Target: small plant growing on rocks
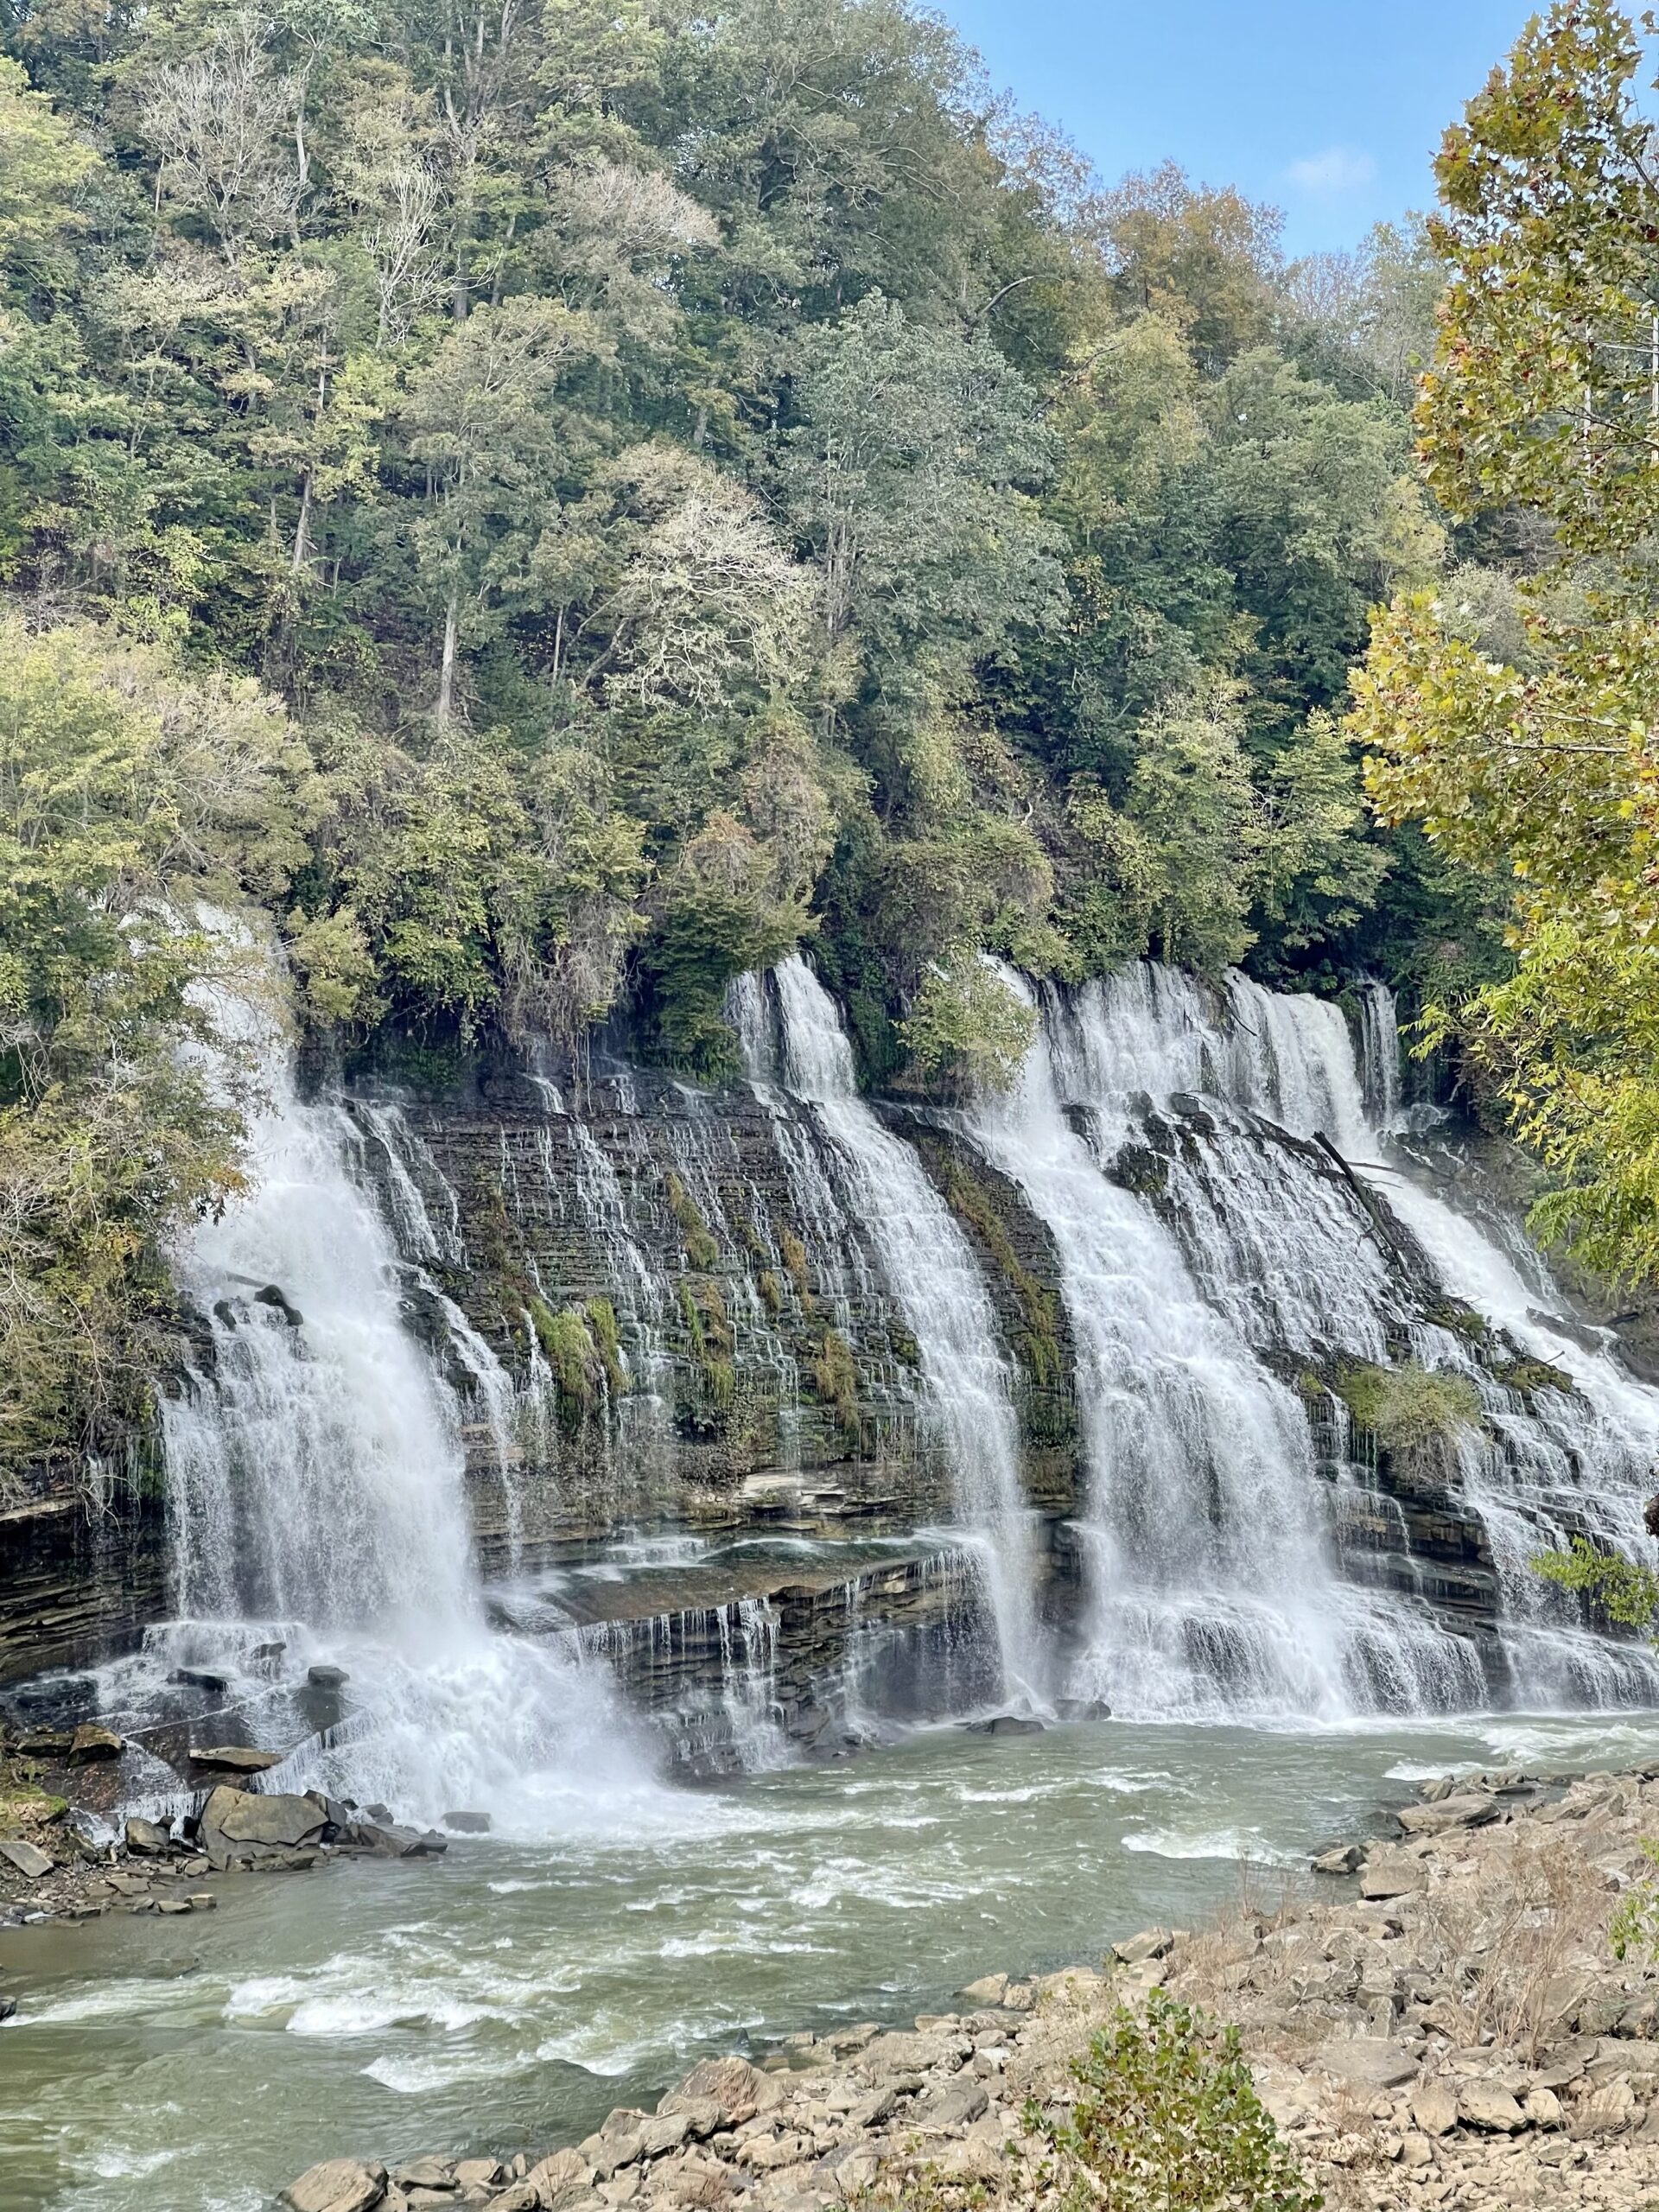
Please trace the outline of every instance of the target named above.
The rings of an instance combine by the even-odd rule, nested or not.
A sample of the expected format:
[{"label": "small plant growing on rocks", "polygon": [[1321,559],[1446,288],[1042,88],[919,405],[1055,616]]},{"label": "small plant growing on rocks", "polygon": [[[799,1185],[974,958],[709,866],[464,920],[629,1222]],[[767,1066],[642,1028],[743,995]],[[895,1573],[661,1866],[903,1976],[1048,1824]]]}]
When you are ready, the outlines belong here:
[{"label": "small plant growing on rocks", "polygon": [[1256,2094],[1237,2032],[1154,1989],[1143,2018],[1122,2006],[1071,2069],[1082,2092],[1067,2122],[1051,2119],[1033,2102],[1027,2107],[1026,2126],[1048,2141],[1049,2175],[1067,2212],[1319,2212],[1325,2198],[1307,2183]]},{"label": "small plant growing on rocks", "polygon": [[[1630,1885],[1609,1925],[1609,1940],[1613,1956],[1621,1962],[1632,1955],[1646,1964],[1659,1962],[1659,1878],[1651,1872]],[[1659,1871],[1659,1841],[1643,1837],[1641,1847],[1651,1867]]]}]

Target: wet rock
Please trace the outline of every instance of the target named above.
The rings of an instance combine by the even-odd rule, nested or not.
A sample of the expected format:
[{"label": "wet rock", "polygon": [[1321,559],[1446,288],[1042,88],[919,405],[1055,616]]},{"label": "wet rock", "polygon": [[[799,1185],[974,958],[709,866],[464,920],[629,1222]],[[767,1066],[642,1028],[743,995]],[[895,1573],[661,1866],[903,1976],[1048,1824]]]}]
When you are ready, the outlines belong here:
[{"label": "wet rock", "polygon": [[222,1783],[213,1790],[200,1815],[200,1839],[211,1863],[217,1868],[240,1856],[257,1857],[264,1851],[296,1848],[316,1839],[325,1824],[324,1815],[310,1797],[246,1792]]},{"label": "wet rock", "polygon": [[224,1674],[207,1669],[181,1667],[173,1669],[167,1679],[174,1685],[194,1687],[214,1694],[223,1693],[230,1688],[230,1678]]},{"label": "wet rock", "polygon": [[996,1738],[1035,1735],[1045,1732],[1045,1724],[1033,1716],[1008,1713],[960,1723],[963,1732]]},{"label": "wet rock", "polygon": [[442,1825],[458,1833],[477,1834],[490,1833],[493,1825],[491,1815],[485,1812],[462,1809],[446,1812],[442,1816]]},{"label": "wet rock", "polygon": [[385,2168],[348,2159],[334,2159],[311,2167],[282,2193],[282,2200],[295,2212],[369,2212],[380,2203],[385,2193]]},{"label": "wet rock", "polygon": [[21,1755],[31,1758],[61,1758],[68,1757],[73,1738],[72,1731],[45,1728],[27,1730],[18,1739],[16,1749]]},{"label": "wet rock", "polygon": [[208,1748],[192,1749],[189,1754],[190,1762],[196,1766],[216,1770],[249,1773],[264,1772],[280,1764],[287,1753],[240,1745],[220,1745]]},{"label": "wet rock", "polygon": [[216,1909],[218,1899],[213,1892],[191,1892],[185,1900],[193,1909],[198,1910],[211,1910]]},{"label": "wet rock", "polygon": [[297,1328],[303,1325],[303,1316],[293,1306],[279,1286],[270,1283],[252,1293],[253,1301],[262,1304],[279,1313],[289,1326]]},{"label": "wet rock", "polygon": [[393,1825],[385,1825],[366,1821],[354,1821],[345,1832],[348,1840],[380,1856],[397,1858],[439,1856],[448,1850],[448,1839],[435,1830],[419,1832]]},{"label": "wet rock", "polygon": [[48,1855],[34,1844],[26,1840],[0,1839],[0,1854],[19,1872],[29,1880],[39,1880],[54,1871],[54,1862]]},{"label": "wet rock", "polygon": [[136,1856],[166,1857],[169,1852],[171,1840],[168,1828],[134,1815],[127,1819],[124,1832],[126,1848]]},{"label": "wet rock", "polygon": [[455,2186],[463,2190],[493,2188],[505,2177],[499,2160],[488,2158],[480,2158],[460,2161],[453,2170]]},{"label": "wet rock", "polygon": [[286,1641],[278,1639],[255,1646],[250,1656],[252,1661],[258,1662],[273,1662],[281,1658],[286,1652],[288,1647]]},{"label": "wet rock", "polygon": [[306,1680],[312,1687],[336,1690],[350,1680],[347,1672],[340,1667],[328,1664],[314,1664],[308,1668]]},{"label": "wet rock", "polygon": [[15,2017],[16,2011],[16,1999],[0,1994],[0,2023]]},{"label": "wet rock", "polygon": [[91,1764],[119,1758],[125,1748],[124,1739],[118,1733],[100,1725],[87,1723],[76,1728],[70,1741],[68,1757],[73,1764]]}]

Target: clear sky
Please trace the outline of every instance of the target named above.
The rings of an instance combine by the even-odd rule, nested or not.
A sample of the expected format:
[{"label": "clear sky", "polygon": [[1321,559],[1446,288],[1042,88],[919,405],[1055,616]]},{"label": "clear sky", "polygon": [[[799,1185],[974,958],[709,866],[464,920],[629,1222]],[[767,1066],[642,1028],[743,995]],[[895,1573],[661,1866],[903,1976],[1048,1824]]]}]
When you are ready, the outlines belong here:
[{"label": "clear sky", "polygon": [[1173,157],[1198,182],[1234,185],[1285,210],[1289,252],[1355,245],[1374,222],[1433,202],[1431,159],[1441,136],[1544,0],[938,0],[944,12],[982,54],[995,83],[1066,131],[1108,179]]}]

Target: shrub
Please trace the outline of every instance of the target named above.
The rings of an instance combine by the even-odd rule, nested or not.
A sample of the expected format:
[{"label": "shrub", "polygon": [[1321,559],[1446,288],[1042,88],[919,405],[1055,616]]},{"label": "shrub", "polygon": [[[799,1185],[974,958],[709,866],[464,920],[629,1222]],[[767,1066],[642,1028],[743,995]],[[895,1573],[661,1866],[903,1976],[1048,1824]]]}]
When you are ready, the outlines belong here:
[{"label": "shrub", "polygon": [[812,1368],[813,1382],[820,1402],[835,1408],[838,1425],[849,1441],[856,1441],[861,1433],[857,1396],[858,1377],[855,1357],[847,1338],[836,1328],[825,1327]]},{"label": "shrub", "polygon": [[1026,2127],[1048,2140],[1051,2170],[1065,2212],[1094,2212],[1103,2204],[1112,2212],[1318,2212],[1324,2197],[1306,2183],[1255,2093],[1237,2031],[1154,1990],[1144,2019],[1122,2007],[1071,2068],[1081,2091],[1069,2122],[1048,2120],[1034,2102],[1027,2106]]},{"label": "shrub", "polygon": [[1345,1369],[1333,1386],[1359,1427],[1370,1433],[1383,1449],[1402,1452],[1452,1437],[1459,1428],[1478,1423],[1481,1414],[1478,1393],[1469,1378],[1409,1364],[1394,1368],[1363,1364]]}]

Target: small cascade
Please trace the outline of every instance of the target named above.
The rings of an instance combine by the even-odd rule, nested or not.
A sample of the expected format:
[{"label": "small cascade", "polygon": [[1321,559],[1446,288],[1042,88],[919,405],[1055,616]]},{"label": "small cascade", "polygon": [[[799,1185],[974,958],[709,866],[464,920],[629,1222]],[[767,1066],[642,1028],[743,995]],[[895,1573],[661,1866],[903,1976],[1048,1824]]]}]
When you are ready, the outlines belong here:
[{"label": "small cascade", "polygon": [[781,1036],[781,1071],[774,1067],[753,1009],[741,1016],[753,1080],[764,1085],[780,1071],[784,1090],[807,1108],[838,1162],[847,1209],[863,1228],[917,1346],[928,1395],[927,1411],[953,1472],[966,1539],[979,1554],[995,1624],[1003,1694],[1041,1702],[1043,1670],[1035,1623],[1033,1535],[1020,1479],[1018,1431],[996,1316],[972,1249],[909,1145],[888,1131],[858,1096],[854,1059],[834,1001],[798,955],[773,971]]},{"label": "small cascade", "polygon": [[[402,1324],[397,1247],[352,1166],[361,1134],[340,1104],[298,1097],[284,1045],[269,1024],[248,1017],[268,1104],[252,1131],[250,1189],[218,1219],[203,1222],[175,1259],[180,1286],[209,1322],[185,1388],[162,1405],[176,1603],[186,1626],[155,1634],[145,1658],[126,1664],[115,1694],[131,1705],[182,1648],[221,1668],[276,1749],[299,1743],[268,1786],[316,1783],[430,1822],[454,1805],[489,1809],[505,1829],[532,1830],[577,1815],[583,1794],[639,1788],[645,1779],[605,1677],[555,1649],[492,1635],[486,1626],[464,1497],[460,1409],[438,1369]],[[308,1662],[341,1665],[347,1674],[345,1721],[326,1730],[304,1681]]]}]

